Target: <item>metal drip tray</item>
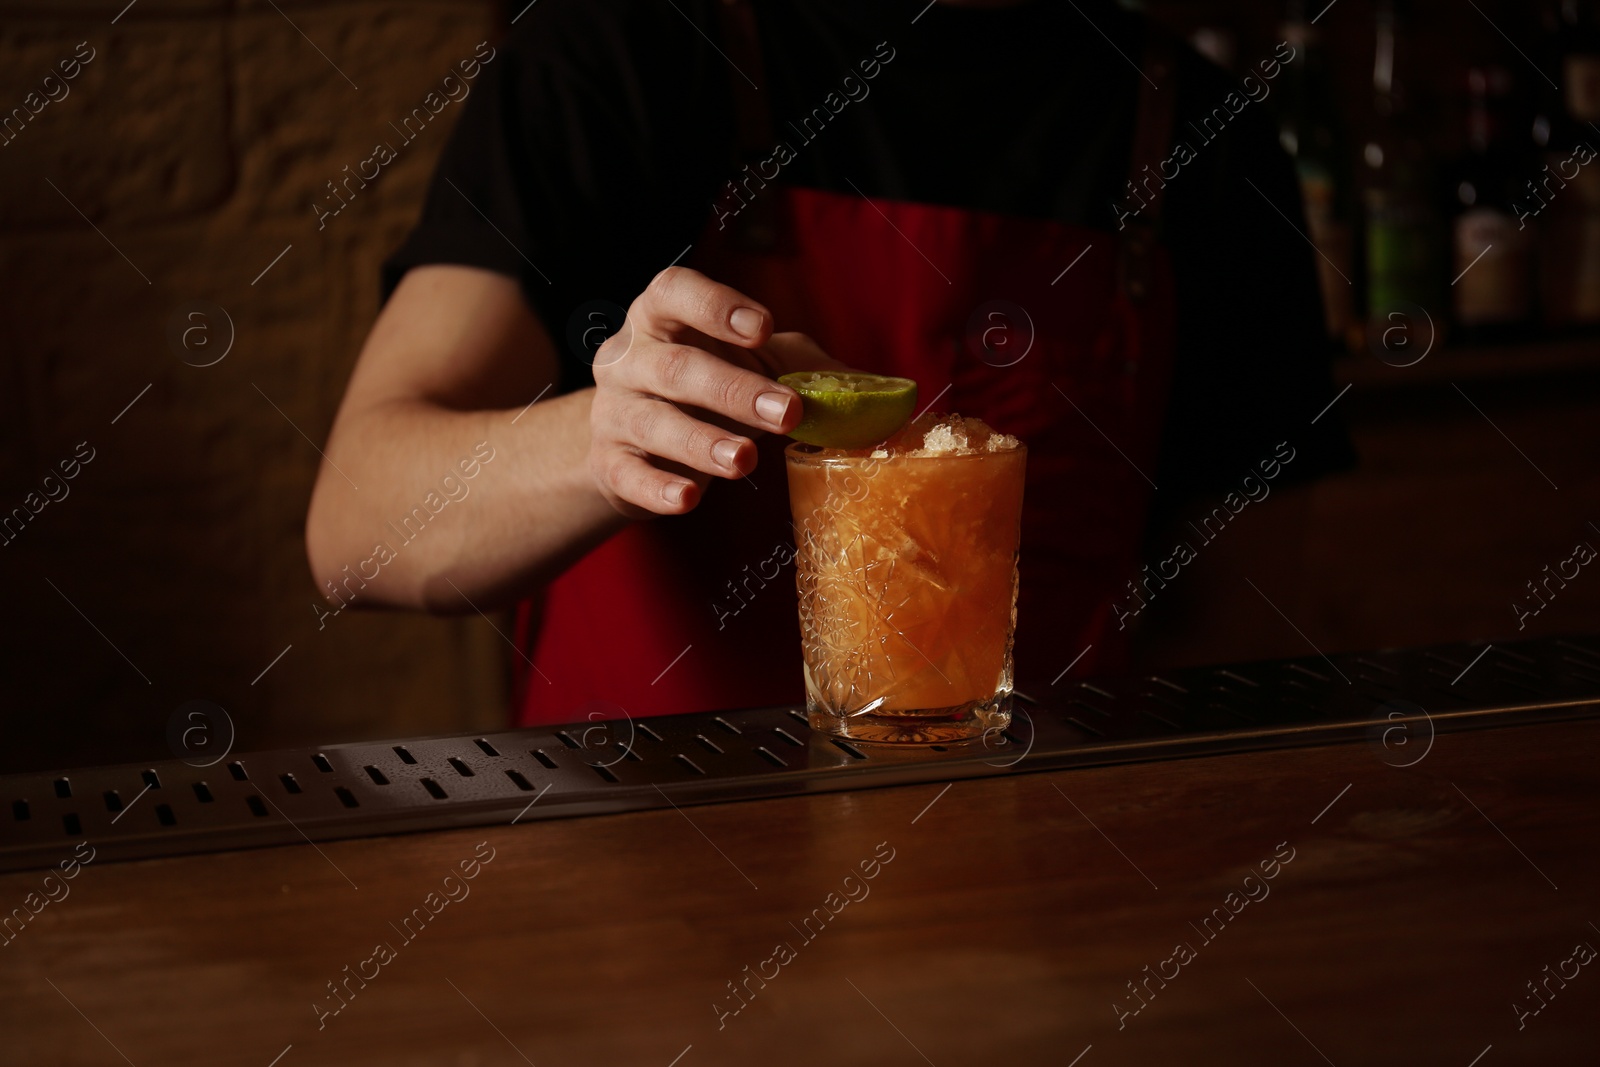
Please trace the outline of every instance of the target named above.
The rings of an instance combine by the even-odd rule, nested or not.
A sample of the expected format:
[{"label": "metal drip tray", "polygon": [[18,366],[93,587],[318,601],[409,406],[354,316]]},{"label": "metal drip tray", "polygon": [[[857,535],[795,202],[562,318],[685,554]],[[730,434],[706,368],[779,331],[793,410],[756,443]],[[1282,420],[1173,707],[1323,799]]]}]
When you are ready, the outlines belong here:
[{"label": "metal drip tray", "polygon": [[450,736],[237,754],[205,769],[174,761],[0,777],[0,871],[54,865],[77,841],[91,840],[101,861],[738,800],[1368,738],[1396,766],[1424,754],[1435,731],[1593,716],[1600,712],[1600,638],[1574,637],[1488,647],[1456,645],[1179,670],[1166,674],[1068,683],[1018,699],[1014,725],[1003,734],[960,745],[897,747],[854,745],[812,733],[802,709],[770,708]]}]

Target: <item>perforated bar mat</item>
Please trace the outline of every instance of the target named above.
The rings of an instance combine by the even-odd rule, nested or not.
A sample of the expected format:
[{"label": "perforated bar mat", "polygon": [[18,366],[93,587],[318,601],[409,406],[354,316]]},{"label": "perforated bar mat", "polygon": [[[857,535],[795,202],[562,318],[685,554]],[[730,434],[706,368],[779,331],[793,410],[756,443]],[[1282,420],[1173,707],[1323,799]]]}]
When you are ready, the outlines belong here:
[{"label": "perforated bar mat", "polygon": [[1364,739],[1388,762],[1399,766],[1422,759],[1436,731],[1600,715],[1600,637],[1572,637],[1484,647],[1460,645],[1192,669],[1113,680],[1065,681],[1019,700],[1012,729],[966,745],[896,748],[831,741],[810,731],[803,710],[784,708],[696,714],[453,736],[236,754],[204,769],[174,761],[0,777],[0,871],[55,865],[81,839],[91,840],[101,861],[748,799]]}]

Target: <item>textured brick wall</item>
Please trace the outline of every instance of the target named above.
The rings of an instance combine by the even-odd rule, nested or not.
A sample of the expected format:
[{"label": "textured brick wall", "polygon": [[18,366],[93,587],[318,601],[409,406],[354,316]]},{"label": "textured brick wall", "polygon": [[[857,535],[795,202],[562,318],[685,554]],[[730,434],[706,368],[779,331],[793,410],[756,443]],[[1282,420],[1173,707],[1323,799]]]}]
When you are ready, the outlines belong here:
[{"label": "textured brick wall", "polygon": [[[311,205],[328,181],[366,157],[396,122],[495,29],[498,6],[484,2],[341,2],[140,0],[117,17],[126,0],[0,1],[0,165],[0,516],[20,507],[33,517],[0,535],[0,582],[6,618],[0,665],[0,765],[61,764],[162,753],[167,716],[186,699],[215,700],[238,724],[241,746],[474,728],[502,717],[505,646],[485,622],[344,612],[318,632],[300,531],[319,457],[303,433],[320,444],[377,301],[376,266],[408,226],[458,106],[453,104],[320,232]],[[233,348],[214,366],[226,329],[214,313],[196,321],[187,363],[169,342],[169,322],[192,300],[221,306],[233,323]],[[82,441],[94,452],[69,482],[61,474]],[[253,686],[252,681],[288,645],[294,647]]]}]

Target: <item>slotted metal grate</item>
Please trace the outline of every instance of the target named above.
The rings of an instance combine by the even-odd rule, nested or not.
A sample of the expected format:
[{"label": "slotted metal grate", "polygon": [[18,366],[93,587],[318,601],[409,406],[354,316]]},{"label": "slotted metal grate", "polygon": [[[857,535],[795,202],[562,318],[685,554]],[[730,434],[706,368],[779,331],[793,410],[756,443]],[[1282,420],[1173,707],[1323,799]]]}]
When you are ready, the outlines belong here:
[{"label": "slotted metal grate", "polygon": [[1398,726],[1415,748],[1395,758],[1410,761],[1435,731],[1600,715],[1600,638],[1572,637],[1492,647],[1457,645],[1174,671],[1162,675],[1066,683],[1019,699],[1016,720],[1006,734],[963,745],[900,747],[856,745],[812,733],[802,709],[776,708],[522,729],[493,733],[238,754],[204,769],[174,761],[0,777],[0,871],[54,865],[78,840],[89,839],[103,859],[121,859],[777,796],[1367,738],[1381,745]]}]

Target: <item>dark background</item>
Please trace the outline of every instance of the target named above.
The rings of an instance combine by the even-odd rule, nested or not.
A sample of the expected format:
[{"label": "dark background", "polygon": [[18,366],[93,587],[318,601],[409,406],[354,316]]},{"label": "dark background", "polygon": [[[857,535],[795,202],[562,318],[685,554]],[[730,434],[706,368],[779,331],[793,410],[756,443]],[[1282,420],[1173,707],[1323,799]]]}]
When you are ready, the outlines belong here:
[{"label": "dark background", "polygon": [[[408,228],[458,105],[454,105],[320,233],[310,203],[484,38],[496,39],[509,14],[497,3],[140,0],[118,17],[122,2],[0,0],[0,107],[11,109],[84,40],[97,56],[0,156],[0,511],[9,512],[85,440],[96,456],[0,555],[5,637],[0,655],[0,771],[165,756],[165,724],[183,702],[203,698],[225,707],[239,731],[236,749],[475,729],[505,721],[509,648],[485,620],[346,612],[317,628],[318,595],[304,563],[301,528],[318,455],[355,354],[377,310],[377,266]],[[1600,546],[1596,429],[1600,408],[1600,340],[1571,336],[1493,348],[1441,349],[1403,370],[1360,352],[1339,362],[1340,405],[1362,459],[1358,469],[1249,509],[1150,613],[1142,639],[1147,666],[1244,659],[1425,643],[1520,636],[1510,602],[1583,539]],[[1419,3],[1413,17],[1417,85],[1441,161],[1460,149],[1466,65],[1493,58],[1528,89],[1539,77],[1494,26],[1537,59],[1539,7],[1529,3]],[[1340,0],[1318,22],[1333,61],[1339,106],[1356,145],[1371,132],[1372,5]],[[1185,32],[1204,24],[1233,30],[1241,67],[1273,52],[1282,8],[1270,2],[1152,4],[1153,16]],[[236,338],[225,360],[204,368],[168,342],[169,326],[196,299],[225,308]],[[1600,577],[1586,569],[1520,635],[1593,629],[1600,616]],[[1248,328],[1251,294],[1239,293],[1240,328]]]}]

